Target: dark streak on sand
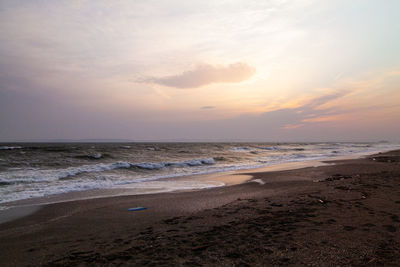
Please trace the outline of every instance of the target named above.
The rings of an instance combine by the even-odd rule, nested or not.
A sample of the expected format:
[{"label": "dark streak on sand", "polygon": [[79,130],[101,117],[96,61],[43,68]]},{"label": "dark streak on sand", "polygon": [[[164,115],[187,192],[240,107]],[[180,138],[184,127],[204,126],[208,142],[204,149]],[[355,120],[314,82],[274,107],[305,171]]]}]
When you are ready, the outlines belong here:
[{"label": "dark streak on sand", "polygon": [[[398,266],[400,257],[400,151],[395,151],[363,159],[340,161],[337,165],[286,171],[251,174],[257,179],[261,179],[266,183],[262,185],[253,182],[222,188],[191,192],[108,198],[47,205],[33,215],[0,225],[0,266],[39,265],[49,266],[58,265],[74,266],[79,265],[171,265],[258,266],[262,265],[363,266]],[[127,212],[126,207],[145,206],[148,210],[138,213]]]}]

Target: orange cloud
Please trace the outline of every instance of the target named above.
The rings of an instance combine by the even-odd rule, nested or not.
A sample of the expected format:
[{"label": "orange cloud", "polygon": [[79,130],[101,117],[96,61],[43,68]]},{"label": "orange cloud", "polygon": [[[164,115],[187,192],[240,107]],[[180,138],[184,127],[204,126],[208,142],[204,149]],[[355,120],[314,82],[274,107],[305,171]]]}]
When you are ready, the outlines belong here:
[{"label": "orange cloud", "polygon": [[304,126],[304,124],[294,124],[292,125],[288,124],[290,125],[286,125],[282,128],[286,130],[294,129]]},{"label": "orange cloud", "polygon": [[340,120],[341,118],[341,116],[338,116],[334,115],[336,116],[324,116],[311,118],[307,119],[303,119],[302,122],[324,122]]}]

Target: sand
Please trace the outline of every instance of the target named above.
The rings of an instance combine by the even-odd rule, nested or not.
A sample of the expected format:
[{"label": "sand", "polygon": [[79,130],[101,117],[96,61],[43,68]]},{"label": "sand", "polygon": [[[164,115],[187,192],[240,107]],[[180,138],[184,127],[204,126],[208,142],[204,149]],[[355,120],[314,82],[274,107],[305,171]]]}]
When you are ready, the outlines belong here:
[{"label": "sand", "polygon": [[[48,265],[86,266],[101,265],[154,265],[269,266],[273,265],[360,266],[400,266],[400,151],[394,151],[365,158],[337,161],[335,165],[302,168],[293,170],[239,174],[250,176],[252,180],[241,184],[191,192],[169,193],[91,199],[49,204],[24,217],[0,224],[0,266]],[[139,206],[146,207],[146,210],[131,212],[126,209]]]}]

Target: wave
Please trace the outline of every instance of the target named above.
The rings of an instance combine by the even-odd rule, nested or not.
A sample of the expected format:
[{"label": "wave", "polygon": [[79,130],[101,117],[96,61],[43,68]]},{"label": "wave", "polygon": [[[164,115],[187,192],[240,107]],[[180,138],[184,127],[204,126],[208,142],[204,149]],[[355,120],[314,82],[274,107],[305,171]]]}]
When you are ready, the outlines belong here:
[{"label": "wave", "polygon": [[246,152],[250,151],[250,148],[248,147],[234,147],[230,149],[231,151],[236,152]]},{"label": "wave", "polygon": [[[330,144],[313,144],[309,147],[304,144],[296,144],[290,145],[282,144],[231,144],[211,150],[207,150],[197,155],[198,159],[191,159],[171,161],[173,157],[182,157],[172,153],[195,153],[189,148],[183,147],[169,148],[170,152],[166,155],[162,154],[158,157],[160,162],[140,162],[146,160],[136,155],[136,148],[132,146],[132,157],[130,151],[123,151],[123,157],[119,157],[118,151],[108,150],[101,151],[102,156],[96,163],[90,155],[101,154],[97,151],[69,147],[73,154],[67,155],[67,164],[71,162],[69,158],[80,155],[84,158],[92,160],[91,165],[87,160],[74,167],[54,169],[48,165],[39,169],[36,164],[12,165],[17,167],[7,169],[3,167],[0,173],[0,209],[2,203],[16,200],[62,193],[95,189],[113,188],[127,185],[142,195],[141,187],[150,187],[152,193],[157,192],[158,188],[165,190],[161,181],[154,181],[167,178],[165,183],[167,188],[182,189],[186,186],[168,178],[192,175],[257,168],[276,164],[309,160],[316,160],[341,155],[364,153],[368,151],[379,151],[392,150],[400,146],[396,144],[388,144],[371,147],[357,147],[353,148],[348,145]],[[30,150],[29,146],[24,145],[23,150]],[[193,185],[193,188],[201,188],[202,185]],[[257,151],[258,155],[253,157],[252,153]],[[306,152],[299,151],[303,146]],[[234,153],[241,150],[246,153]],[[51,161],[52,154],[46,160]],[[115,169],[122,169],[119,171],[111,171]],[[116,145],[117,150],[122,146]],[[324,150],[327,146],[331,150]],[[23,155],[19,160],[23,161]],[[60,164],[66,164],[63,160]],[[209,155],[214,155],[213,159]],[[5,161],[5,156],[1,160]],[[164,146],[162,150],[164,154]]]},{"label": "wave", "polygon": [[84,173],[101,172],[121,168],[129,168],[132,166],[128,163],[124,162],[118,162],[110,164],[104,164],[104,163],[92,165],[84,165],[77,167],[71,167],[63,169],[41,170],[25,170],[11,171],[0,175],[0,183],[16,184],[21,183],[49,182],[56,181],[54,180],[64,179]]},{"label": "wave", "polygon": [[130,168],[132,164],[125,162],[115,162],[117,163],[107,164],[86,165],[85,165],[78,167],[72,167],[59,171],[57,177],[59,179],[64,179],[69,177],[78,175],[83,173],[100,172],[107,171],[115,169],[124,168]]},{"label": "wave", "polygon": [[267,150],[282,150],[282,148],[276,147],[257,147],[258,149]]},{"label": "wave", "polygon": [[276,146],[272,147],[259,147],[261,146],[257,147],[257,149],[266,150],[278,150],[293,151],[303,151],[306,149],[302,148],[291,148],[275,147]]},{"label": "wave", "polygon": [[138,168],[151,170],[156,169],[160,169],[166,167],[188,167],[206,165],[211,165],[215,164],[215,160],[212,158],[208,158],[204,159],[197,159],[180,162],[170,162],[150,163],[141,163],[131,164],[132,167],[136,167]]},{"label": "wave", "polygon": [[[309,157],[310,158],[315,157],[315,155],[313,156],[309,156],[302,154],[293,154],[291,157],[295,159],[300,158],[305,158]],[[326,156],[328,156],[327,154]]]},{"label": "wave", "polygon": [[234,147],[230,149],[230,151],[235,152],[243,152],[258,153],[252,149],[275,151],[304,151],[305,149],[306,148],[296,147],[287,147],[269,146],[258,146],[253,148],[245,147]]},{"label": "wave", "polygon": [[20,146],[0,146],[0,150],[9,150],[22,149],[22,147]]},{"label": "wave", "polygon": [[102,172],[117,169],[123,169],[136,168],[150,170],[155,170],[167,167],[188,167],[206,165],[211,165],[215,164],[215,160],[212,158],[207,158],[203,159],[197,159],[180,162],[164,162],[154,163],[148,162],[140,163],[118,162],[108,164],[104,163],[89,165],[84,165],[76,167],[71,167],[63,169],[47,170],[37,170],[13,171],[0,175],[0,184],[4,185],[9,184],[27,183],[44,182],[49,182],[66,179],[85,173]]},{"label": "wave", "polygon": [[75,156],[76,158],[89,159],[100,159],[104,157],[106,155],[104,155],[100,153],[96,153],[92,154],[82,155]]}]

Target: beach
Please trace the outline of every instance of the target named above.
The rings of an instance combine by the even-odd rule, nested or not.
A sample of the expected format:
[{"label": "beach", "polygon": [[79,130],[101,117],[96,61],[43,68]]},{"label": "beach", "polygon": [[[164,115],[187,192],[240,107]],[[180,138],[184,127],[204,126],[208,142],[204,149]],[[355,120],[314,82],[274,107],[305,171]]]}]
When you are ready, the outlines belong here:
[{"label": "beach", "polygon": [[399,1],[313,1],[309,0],[227,1],[200,0],[188,1],[82,1],[4,0],[0,5],[0,267],[39,266],[355,266],[400,266],[400,36]]},{"label": "beach", "polygon": [[[399,264],[400,252],[400,150],[357,159],[339,160],[334,164],[290,170],[240,173],[249,176],[244,183],[202,190],[86,199],[48,204],[25,209],[16,219],[0,224],[0,262],[2,266],[104,265],[132,265],[136,266],[149,265],[265,266],[298,265],[325,266],[395,266]],[[127,211],[135,207],[146,207],[138,211]]]}]

